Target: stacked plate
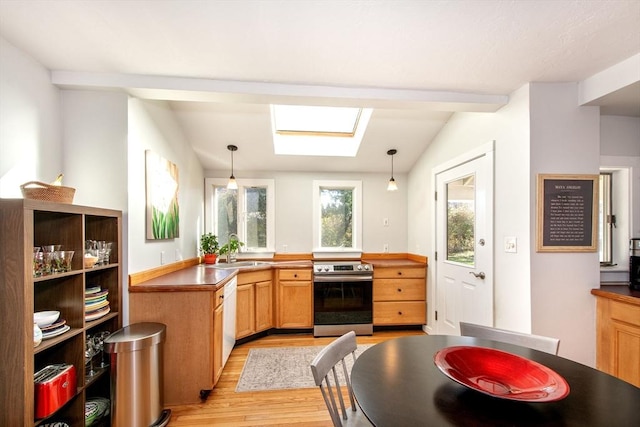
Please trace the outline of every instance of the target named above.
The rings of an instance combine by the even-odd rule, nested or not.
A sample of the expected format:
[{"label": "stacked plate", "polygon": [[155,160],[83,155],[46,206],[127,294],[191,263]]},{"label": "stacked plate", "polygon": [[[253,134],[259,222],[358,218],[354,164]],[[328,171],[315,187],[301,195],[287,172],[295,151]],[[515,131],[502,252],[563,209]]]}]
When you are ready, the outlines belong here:
[{"label": "stacked plate", "polygon": [[85,289],[85,321],[91,321],[99,319],[110,312],[109,300],[107,300],[108,294],[108,289],[102,290],[100,286],[95,286]]},{"label": "stacked plate", "polygon": [[70,326],[66,324],[66,319],[59,319],[51,325],[41,328],[42,334],[42,339],[49,339],[60,335],[70,330]]},{"label": "stacked plate", "polygon": [[34,313],[34,320],[39,326],[42,332],[42,339],[49,339],[60,335],[70,330],[70,326],[66,325],[66,320],[59,318],[59,311],[49,311],[47,312],[38,312]]},{"label": "stacked plate", "polygon": [[103,417],[109,414],[110,408],[110,400],[105,398],[95,397],[87,400],[85,404],[85,426],[88,427],[93,425]]}]

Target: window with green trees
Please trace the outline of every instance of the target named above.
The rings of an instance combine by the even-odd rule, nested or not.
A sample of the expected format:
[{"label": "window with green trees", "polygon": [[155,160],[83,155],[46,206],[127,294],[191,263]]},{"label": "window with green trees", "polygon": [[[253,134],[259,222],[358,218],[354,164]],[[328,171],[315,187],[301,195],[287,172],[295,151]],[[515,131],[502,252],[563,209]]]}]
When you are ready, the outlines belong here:
[{"label": "window with green trees", "polygon": [[361,217],[360,213],[361,199],[361,181],[314,181],[314,245],[316,249],[336,249],[340,250],[351,249],[359,249],[361,245]]}]

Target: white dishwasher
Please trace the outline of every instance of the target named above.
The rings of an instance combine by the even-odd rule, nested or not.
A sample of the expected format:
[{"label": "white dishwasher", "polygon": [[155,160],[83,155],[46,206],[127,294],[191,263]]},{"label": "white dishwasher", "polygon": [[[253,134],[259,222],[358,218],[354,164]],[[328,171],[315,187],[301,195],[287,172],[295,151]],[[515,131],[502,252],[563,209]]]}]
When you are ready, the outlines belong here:
[{"label": "white dishwasher", "polygon": [[223,366],[225,365],[230,354],[235,344],[236,326],[237,277],[235,277],[225,284],[224,290],[223,313]]}]

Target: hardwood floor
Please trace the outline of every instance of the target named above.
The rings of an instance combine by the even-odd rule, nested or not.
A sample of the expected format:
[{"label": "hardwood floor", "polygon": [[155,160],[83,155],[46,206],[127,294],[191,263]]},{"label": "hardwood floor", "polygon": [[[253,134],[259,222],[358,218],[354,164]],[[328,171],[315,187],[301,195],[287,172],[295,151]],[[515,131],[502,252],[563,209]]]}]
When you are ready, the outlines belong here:
[{"label": "hardwood floor", "polygon": [[[332,426],[327,409],[318,388],[235,393],[235,389],[250,348],[266,347],[321,346],[332,342],[336,337],[315,338],[310,334],[281,334],[269,336],[237,346],[233,350],[217,385],[205,402],[200,404],[176,406],[171,407],[172,417],[168,427],[209,426],[285,426],[328,427]],[[375,344],[395,337],[425,334],[420,330],[374,332],[374,336],[357,336],[358,344]]]}]

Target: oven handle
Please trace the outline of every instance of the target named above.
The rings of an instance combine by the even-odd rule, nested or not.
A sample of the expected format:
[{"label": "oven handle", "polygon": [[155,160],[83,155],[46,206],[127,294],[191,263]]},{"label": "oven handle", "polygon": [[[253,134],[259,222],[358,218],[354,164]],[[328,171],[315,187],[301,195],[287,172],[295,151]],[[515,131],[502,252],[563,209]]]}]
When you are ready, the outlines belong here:
[{"label": "oven handle", "polygon": [[370,275],[337,275],[319,276],[315,275],[314,278],[314,283],[321,283],[344,282],[355,282],[372,281],[374,276]]}]

